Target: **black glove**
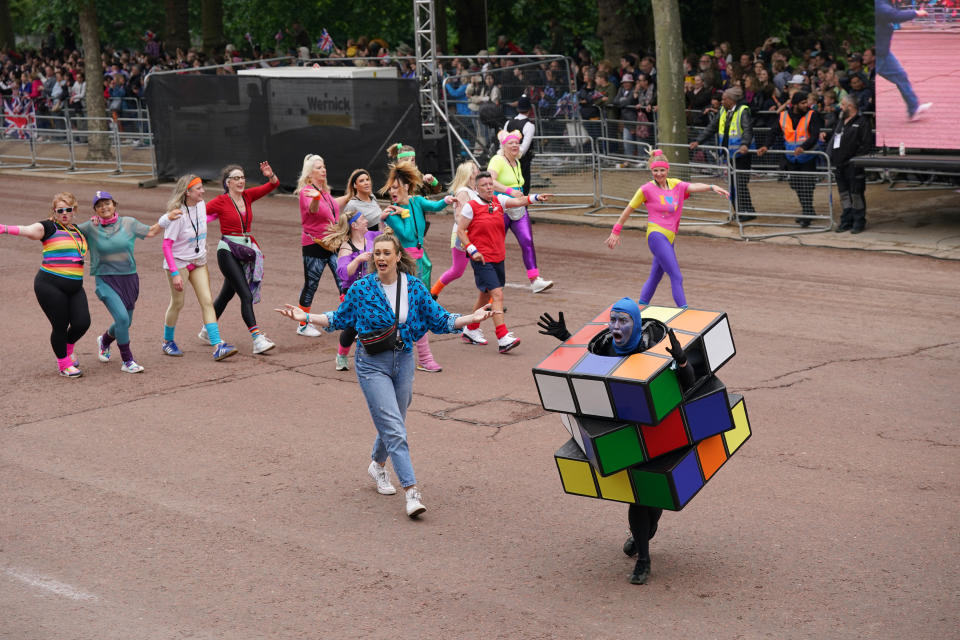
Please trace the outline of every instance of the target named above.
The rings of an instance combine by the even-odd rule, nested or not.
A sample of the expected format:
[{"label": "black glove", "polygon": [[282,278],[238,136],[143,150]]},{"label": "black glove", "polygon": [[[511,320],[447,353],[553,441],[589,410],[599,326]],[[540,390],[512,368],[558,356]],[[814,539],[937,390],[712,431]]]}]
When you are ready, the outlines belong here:
[{"label": "black glove", "polygon": [[673,329],[668,329],[668,336],[670,340],[670,345],[667,349],[667,351],[674,359],[679,367],[684,367],[687,363],[687,359],[675,334]]},{"label": "black glove", "polygon": [[559,320],[554,320],[548,312],[541,315],[537,324],[544,330],[539,331],[540,334],[555,336],[559,341],[564,341],[571,337],[570,333],[567,329],[565,324],[563,311],[559,311]]}]

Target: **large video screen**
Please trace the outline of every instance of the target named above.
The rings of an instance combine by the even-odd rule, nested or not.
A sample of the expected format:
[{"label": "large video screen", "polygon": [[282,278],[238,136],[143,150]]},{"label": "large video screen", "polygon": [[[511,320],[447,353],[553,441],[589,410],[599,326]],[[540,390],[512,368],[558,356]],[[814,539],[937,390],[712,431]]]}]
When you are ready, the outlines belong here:
[{"label": "large video screen", "polygon": [[876,18],[876,145],[897,148],[902,142],[906,148],[925,149],[960,149],[960,129],[957,125],[957,111],[960,106],[960,9],[954,1],[875,0]]}]

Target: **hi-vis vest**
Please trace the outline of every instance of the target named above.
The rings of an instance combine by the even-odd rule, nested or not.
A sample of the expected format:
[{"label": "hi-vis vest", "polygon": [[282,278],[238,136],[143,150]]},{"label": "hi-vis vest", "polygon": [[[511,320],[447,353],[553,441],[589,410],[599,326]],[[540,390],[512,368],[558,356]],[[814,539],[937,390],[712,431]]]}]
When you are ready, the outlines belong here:
[{"label": "hi-vis vest", "polygon": [[[718,137],[718,145],[722,145],[725,131],[727,117],[731,118],[729,133],[728,146],[732,157],[742,143],[743,130],[741,124],[742,113],[750,108],[747,105],[743,104],[734,108],[732,112],[728,113],[724,108],[720,110],[717,135]],[[755,147],[751,141],[751,148]]]},{"label": "hi-vis vest", "polygon": [[795,156],[792,152],[803,144],[809,137],[809,125],[814,111],[810,110],[800,120],[795,130],[793,123],[787,111],[781,112],[779,123],[784,136],[786,150],[788,151],[787,160],[792,163],[803,163],[808,161],[813,157],[809,154],[802,154]]}]

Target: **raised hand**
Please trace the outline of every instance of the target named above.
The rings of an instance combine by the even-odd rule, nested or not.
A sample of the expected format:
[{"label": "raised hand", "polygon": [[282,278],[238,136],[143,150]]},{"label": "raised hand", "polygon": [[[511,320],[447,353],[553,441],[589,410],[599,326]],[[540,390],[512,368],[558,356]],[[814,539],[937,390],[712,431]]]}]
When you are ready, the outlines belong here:
[{"label": "raised hand", "polygon": [[553,319],[550,314],[545,312],[541,315],[537,324],[543,329],[538,333],[546,335],[550,335],[562,341],[567,340],[571,335],[567,329],[565,323],[563,311],[560,311],[557,321]]},{"label": "raised hand", "polygon": [[688,361],[676,336],[673,329],[668,329],[668,336],[670,341],[670,345],[666,350],[674,359],[679,367],[685,366]]}]

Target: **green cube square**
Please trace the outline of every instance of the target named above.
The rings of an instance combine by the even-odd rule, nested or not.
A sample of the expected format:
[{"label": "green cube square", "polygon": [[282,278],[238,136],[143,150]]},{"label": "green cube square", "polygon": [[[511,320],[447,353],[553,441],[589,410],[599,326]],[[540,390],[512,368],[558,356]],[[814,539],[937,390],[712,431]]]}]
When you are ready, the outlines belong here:
[{"label": "green cube square", "polygon": [[649,388],[655,416],[655,424],[659,422],[682,401],[682,394],[676,373],[672,368],[666,368],[649,383]]},{"label": "green cube square", "polygon": [[629,423],[622,428],[596,438],[594,444],[600,466],[601,475],[607,475],[641,462],[646,459],[641,445],[636,427]]},{"label": "green cube square", "polygon": [[668,475],[663,473],[655,473],[633,468],[630,472],[637,495],[637,503],[649,506],[672,510],[678,509],[672,493]]}]

